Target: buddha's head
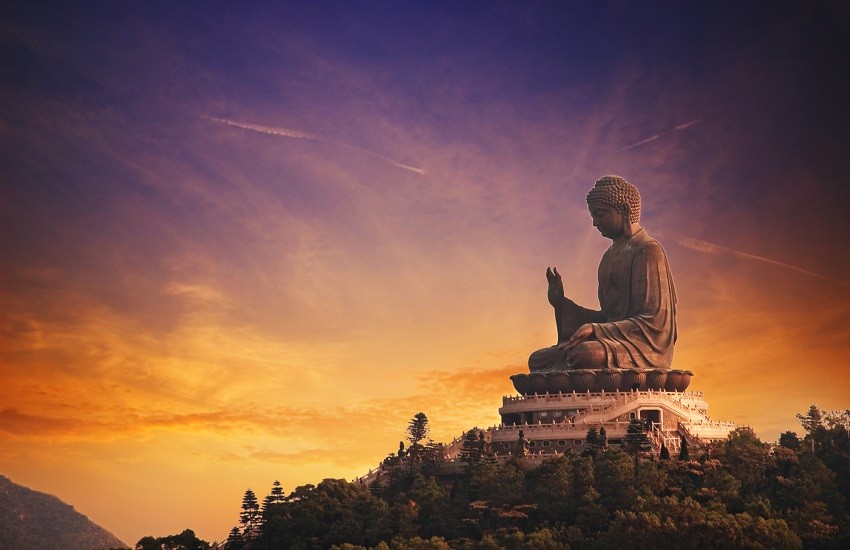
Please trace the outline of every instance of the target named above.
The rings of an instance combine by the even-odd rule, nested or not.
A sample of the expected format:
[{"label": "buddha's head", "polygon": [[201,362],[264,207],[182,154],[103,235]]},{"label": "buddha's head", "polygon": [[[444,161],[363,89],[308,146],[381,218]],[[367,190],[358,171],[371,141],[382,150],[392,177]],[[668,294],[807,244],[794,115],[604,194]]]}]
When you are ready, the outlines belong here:
[{"label": "buddha's head", "polygon": [[587,195],[586,199],[594,224],[605,237],[615,239],[623,235],[631,236],[635,227],[639,227],[641,200],[637,188],[620,176],[608,175],[597,180],[594,186]]}]

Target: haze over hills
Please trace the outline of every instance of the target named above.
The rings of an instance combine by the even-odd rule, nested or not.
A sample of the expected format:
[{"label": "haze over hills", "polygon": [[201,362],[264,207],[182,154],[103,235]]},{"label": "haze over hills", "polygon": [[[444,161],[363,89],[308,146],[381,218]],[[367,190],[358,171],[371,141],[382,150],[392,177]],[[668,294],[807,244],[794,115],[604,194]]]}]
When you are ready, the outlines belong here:
[{"label": "haze over hills", "polygon": [[0,475],[0,548],[22,550],[43,550],[53,548],[67,550],[85,550],[119,548],[129,548],[127,544],[77,511],[72,506],[49,494],[33,490],[13,482],[7,477]]}]

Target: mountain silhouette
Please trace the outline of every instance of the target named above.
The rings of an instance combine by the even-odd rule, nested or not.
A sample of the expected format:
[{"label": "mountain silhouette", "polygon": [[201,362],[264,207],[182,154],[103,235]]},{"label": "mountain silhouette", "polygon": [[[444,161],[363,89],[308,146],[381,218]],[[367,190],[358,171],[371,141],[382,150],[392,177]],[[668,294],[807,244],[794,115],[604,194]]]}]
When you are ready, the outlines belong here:
[{"label": "mountain silhouette", "polygon": [[0,548],[22,550],[94,550],[129,547],[112,533],[99,526],[77,511],[72,506],[49,494],[33,490],[13,482],[0,474]]}]

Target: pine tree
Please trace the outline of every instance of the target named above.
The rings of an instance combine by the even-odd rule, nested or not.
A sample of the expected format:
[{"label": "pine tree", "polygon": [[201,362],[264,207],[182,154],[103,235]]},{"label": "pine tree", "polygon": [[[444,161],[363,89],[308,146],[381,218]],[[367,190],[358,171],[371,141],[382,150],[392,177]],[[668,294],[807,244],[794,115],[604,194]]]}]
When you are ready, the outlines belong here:
[{"label": "pine tree", "polygon": [[595,449],[598,444],[599,438],[598,429],[594,426],[590,426],[592,427],[588,428],[585,440],[587,446]]},{"label": "pine tree", "polygon": [[376,476],[368,485],[368,489],[371,494],[377,498],[381,498],[383,491],[383,487],[380,480],[380,476]]},{"label": "pine tree", "polygon": [[252,490],[248,489],[243,496],[242,507],[242,511],[240,514],[240,520],[243,530],[242,530],[244,537],[250,539],[255,537],[257,529],[260,524],[261,514],[259,505],[256,496]]},{"label": "pine tree", "polygon": [[228,536],[225,546],[226,550],[240,550],[244,547],[245,543],[241,533],[238,527],[233,527]]},{"label": "pine tree", "polygon": [[607,432],[604,426],[601,426],[599,430],[599,447],[602,449],[606,449],[608,446],[608,441]]},{"label": "pine tree", "polygon": [[644,422],[636,418],[631,420],[627,429],[627,434],[624,441],[624,445],[626,449],[634,458],[635,472],[637,473],[638,462],[640,454],[650,449],[651,445],[648,437],[646,433],[646,428]]},{"label": "pine tree", "polygon": [[[586,446],[581,456],[587,456],[594,457],[598,451],[603,448],[602,440],[599,432],[595,426],[591,426],[588,430],[585,439]],[[607,435],[606,437],[606,443],[607,441]]]},{"label": "pine tree", "polygon": [[680,438],[680,452],[677,458],[681,461],[689,461],[690,459],[688,447],[688,443],[683,434]]},{"label": "pine tree", "polygon": [[821,436],[823,431],[824,415],[816,404],[812,404],[806,414],[797,414],[796,416],[807,433],[803,440],[808,440],[810,444],[811,452],[815,454],[815,444],[817,439]]},{"label": "pine tree", "polygon": [[285,500],[285,496],[281,485],[279,481],[275,480],[270,492],[264,499],[262,507],[263,514],[267,511],[271,505],[283,503]]},{"label": "pine tree", "polygon": [[412,459],[418,459],[422,446],[420,442],[426,438],[429,432],[428,417],[422,412],[418,412],[411,420],[407,429],[407,438],[410,443],[408,451],[408,455]]},{"label": "pine tree", "polygon": [[663,442],[660,451],[660,460],[668,460],[670,459],[670,455],[669,450]]},{"label": "pine tree", "polygon": [[467,464],[468,468],[476,465],[481,462],[483,455],[483,449],[476,429],[472,429],[465,433],[461,449],[458,456],[458,460]]},{"label": "pine tree", "polygon": [[820,427],[823,425],[824,415],[816,404],[812,404],[809,409],[809,410],[805,415],[801,414],[797,414],[796,416],[807,433],[812,434]]}]

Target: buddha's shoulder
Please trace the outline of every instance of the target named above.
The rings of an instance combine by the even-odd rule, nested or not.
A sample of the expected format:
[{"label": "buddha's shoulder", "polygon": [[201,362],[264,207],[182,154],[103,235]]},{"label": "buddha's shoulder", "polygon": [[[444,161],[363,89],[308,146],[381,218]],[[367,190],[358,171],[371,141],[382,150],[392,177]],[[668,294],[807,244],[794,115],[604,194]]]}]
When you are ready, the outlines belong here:
[{"label": "buddha's shoulder", "polygon": [[645,230],[638,232],[631,240],[631,243],[635,253],[648,256],[661,257],[666,257],[664,250],[660,243],[654,238],[647,234]]}]

